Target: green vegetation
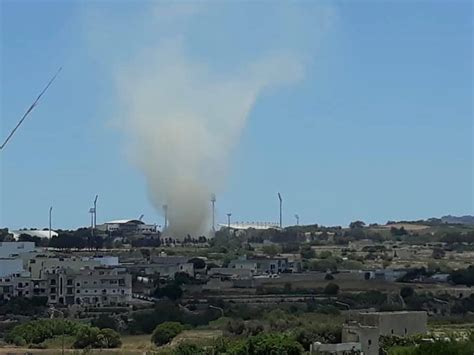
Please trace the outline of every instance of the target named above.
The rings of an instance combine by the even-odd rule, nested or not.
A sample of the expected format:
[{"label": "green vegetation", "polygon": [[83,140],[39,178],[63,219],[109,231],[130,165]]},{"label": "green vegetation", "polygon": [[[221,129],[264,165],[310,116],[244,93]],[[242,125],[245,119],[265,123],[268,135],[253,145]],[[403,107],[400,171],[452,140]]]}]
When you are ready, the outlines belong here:
[{"label": "green vegetation", "polygon": [[101,329],[78,322],[60,319],[44,319],[42,320],[36,320],[24,323],[15,327],[9,332],[5,338],[7,342],[20,346],[24,346],[34,344],[40,344],[51,339],[61,336],[75,337],[73,345],[76,348],[111,348],[120,347],[121,343],[119,334],[111,329]]},{"label": "green vegetation", "polygon": [[173,338],[184,330],[184,326],[180,323],[176,322],[164,322],[157,326],[153,332],[151,339],[152,342],[159,346],[164,345],[170,342]]},{"label": "green vegetation", "polygon": [[5,338],[6,341],[17,345],[38,344],[48,339],[61,335],[71,335],[75,336],[81,328],[88,326],[81,323],[67,320],[57,319],[45,319],[43,320],[36,320],[24,323],[15,327],[9,332]]},{"label": "green vegetation", "polygon": [[106,328],[104,329],[100,329],[96,327],[90,327],[86,326],[79,329],[76,335],[76,339],[73,345],[74,348],[82,349],[89,348],[97,348],[101,349],[116,348],[121,346],[120,334],[111,329]]}]

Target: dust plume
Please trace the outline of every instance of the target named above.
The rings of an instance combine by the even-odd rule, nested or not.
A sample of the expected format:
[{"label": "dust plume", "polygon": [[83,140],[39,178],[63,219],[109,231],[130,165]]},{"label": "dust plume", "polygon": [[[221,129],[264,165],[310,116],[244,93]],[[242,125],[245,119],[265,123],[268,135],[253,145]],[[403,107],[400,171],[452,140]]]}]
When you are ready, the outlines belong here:
[{"label": "dust plume", "polygon": [[[311,11],[306,7],[296,8],[283,3],[277,6],[268,6],[264,4],[249,5],[250,10],[260,8],[268,15],[266,20],[253,15],[255,27],[266,21],[260,32],[253,30],[236,42],[231,55],[211,41],[207,43],[209,28],[202,25],[211,23],[215,31],[229,31],[220,43],[227,45],[236,26],[246,26],[243,22],[231,22],[241,8],[239,4],[225,4],[209,3],[207,17],[200,17],[201,6],[190,3],[159,3],[153,11],[142,11],[137,18],[125,11],[122,18],[111,19],[111,8],[97,9],[87,16],[87,32],[97,60],[110,68],[110,62],[115,66],[114,75],[118,97],[117,123],[125,134],[125,148],[128,155],[145,176],[151,201],[159,214],[163,215],[163,205],[167,205],[169,226],[165,235],[180,238],[208,234],[211,228],[209,221],[211,212],[210,198],[214,192],[218,197],[230,168],[231,154],[239,139],[253,106],[262,92],[270,92],[276,88],[296,82],[303,78],[306,58],[299,49],[318,42],[317,35],[325,30],[332,17],[324,8]],[[196,46],[194,30],[201,30],[201,44]],[[223,19],[216,25],[202,18]],[[247,14],[240,13],[239,19],[247,21]]]},{"label": "dust plume", "polygon": [[169,229],[168,234],[179,239],[189,234],[194,236],[209,233],[210,196],[221,189],[228,170],[229,155],[238,140],[250,111],[258,96],[266,88],[298,80],[303,74],[302,64],[292,55],[274,53],[267,57],[258,59],[232,75],[222,75],[214,72],[210,66],[190,60],[185,54],[180,40],[163,41],[158,47],[148,50],[119,74],[118,86],[121,100],[126,109],[125,116],[126,129],[132,140],[132,157],[144,174],[148,184],[151,200],[159,212],[165,203],[168,207]]}]

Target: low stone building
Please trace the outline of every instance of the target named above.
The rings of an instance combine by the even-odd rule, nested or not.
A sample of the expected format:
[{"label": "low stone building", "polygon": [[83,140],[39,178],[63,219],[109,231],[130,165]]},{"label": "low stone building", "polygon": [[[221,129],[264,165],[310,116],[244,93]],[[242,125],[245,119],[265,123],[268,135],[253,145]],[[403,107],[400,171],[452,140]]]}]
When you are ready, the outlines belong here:
[{"label": "low stone building", "polygon": [[362,312],[357,314],[354,319],[343,325],[342,334],[342,342],[360,342],[362,350],[365,355],[378,355],[379,351],[379,336],[397,336],[401,337],[410,336],[418,334],[425,334],[427,331],[427,313],[423,311],[398,311],[396,312]]}]

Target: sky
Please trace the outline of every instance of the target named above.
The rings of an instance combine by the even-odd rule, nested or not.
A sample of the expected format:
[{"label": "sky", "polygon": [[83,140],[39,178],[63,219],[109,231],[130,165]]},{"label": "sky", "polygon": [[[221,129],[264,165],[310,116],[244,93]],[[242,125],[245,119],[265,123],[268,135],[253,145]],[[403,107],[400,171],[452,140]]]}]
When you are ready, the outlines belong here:
[{"label": "sky", "polygon": [[[267,72],[267,63],[282,54],[296,59],[303,70],[283,85],[263,83],[246,114],[244,123],[225,152],[225,172],[219,178],[216,207],[218,223],[226,223],[226,213],[231,213],[234,221],[278,221],[278,191],[283,195],[283,224],[292,225],[298,213],[301,224],[346,225],[355,219],[375,223],[474,213],[473,114],[473,5],[471,1],[259,1],[192,2],[98,1],[0,1],[1,118],[0,135],[3,140],[60,65],[64,70],[0,155],[0,228],[47,227],[49,206],[53,206],[53,228],[74,228],[90,224],[89,208],[98,193],[97,222],[143,215],[146,222],[162,224],[163,216],[150,193],[150,175],[134,161],[130,150],[137,138],[120,122],[128,102],[118,78],[132,78],[136,69],[146,78],[150,54],[170,54],[161,50],[163,43],[179,44],[179,58],[170,56],[210,74],[216,83],[232,78],[249,80]],[[150,66],[151,84],[163,91],[171,84],[169,72]],[[219,102],[221,96],[216,93],[216,103],[203,102],[218,111],[235,103]],[[283,65],[272,75],[286,75],[290,65]],[[180,106],[188,99],[176,92]]]}]

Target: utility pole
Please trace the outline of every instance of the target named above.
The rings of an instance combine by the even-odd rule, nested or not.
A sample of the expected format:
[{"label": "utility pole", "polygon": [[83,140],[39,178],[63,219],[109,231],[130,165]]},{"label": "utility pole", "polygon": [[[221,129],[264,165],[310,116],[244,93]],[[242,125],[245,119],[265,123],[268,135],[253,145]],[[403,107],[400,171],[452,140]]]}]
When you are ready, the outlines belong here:
[{"label": "utility pole", "polygon": [[49,209],[49,240],[51,240],[51,236],[52,224],[52,211],[53,207],[51,206]]},{"label": "utility pole", "polygon": [[282,227],[282,198],[280,193],[278,193],[279,203],[279,225],[281,229]]},{"label": "utility pole", "polygon": [[211,195],[212,213],[212,232],[215,233],[215,206],[216,198],[215,194],[213,194]]}]

